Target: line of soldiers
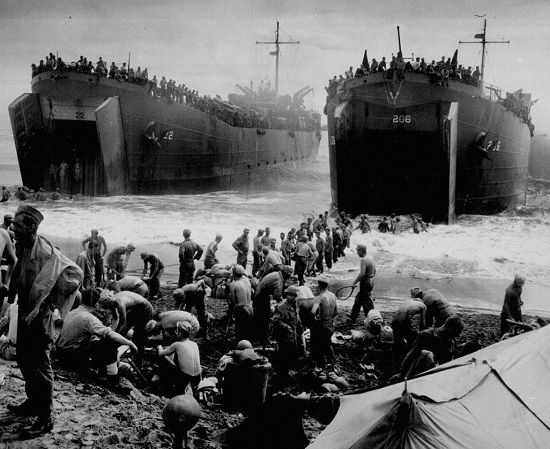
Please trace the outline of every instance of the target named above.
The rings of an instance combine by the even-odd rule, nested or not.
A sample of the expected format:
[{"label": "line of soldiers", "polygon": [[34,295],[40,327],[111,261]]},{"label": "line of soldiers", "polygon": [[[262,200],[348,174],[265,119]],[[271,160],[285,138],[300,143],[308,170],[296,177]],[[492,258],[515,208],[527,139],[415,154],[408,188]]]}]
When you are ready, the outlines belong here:
[{"label": "line of soldiers", "polygon": [[366,76],[380,72],[384,72],[384,78],[392,80],[396,76],[398,80],[404,79],[406,72],[423,73],[427,75],[431,83],[448,86],[448,80],[451,79],[476,86],[479,84],[481,73],[478,65],[474,70],[471,66],[466,67],[457,63],[455,59],[442,57],[438,62],[432,59],[431,63],[426,62],[424,58],[404,58],[400,51],[396,55],[392,55],[390,62],[388,64],[384,56],[379,62],[374,57],[371,62],[364,60],[362,64],[354,71],[351,66],[344,73],[334,77],[328,81],[328,85],[325,89],[330,97],[336,95],[338,88],[342,86],[345,81]]},{"label": "line of soldiers", "polygon": [[125,81],[137,84],[148,84],[148,68],[142,70],[139,65],[136,70],[126,65],[127,63],[122,63],[120,67],[113,61],[108,68],[106,62],[100,57],[96,64],[81,55],[79,59],[70,63],[66,63],[61,57],[56,57],[52,52],[44,60],[40,60],[39,65],[31,64],[32,76],[45,72],[53,72],[54,75],[59,75],[63,72],[76,72],[96,75],[111,78],[120,81]]}]

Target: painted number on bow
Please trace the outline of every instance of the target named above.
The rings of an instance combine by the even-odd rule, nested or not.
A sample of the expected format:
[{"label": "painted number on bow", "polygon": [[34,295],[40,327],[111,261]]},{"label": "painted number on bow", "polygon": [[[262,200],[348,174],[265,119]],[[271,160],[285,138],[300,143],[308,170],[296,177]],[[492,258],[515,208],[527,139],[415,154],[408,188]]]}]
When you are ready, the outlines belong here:
[{"label": "painted number on bow", "polygon": [[173,140],[173,136],[174,132],[172,131],[168,131],[164,137],[165,139],[169,140]]},{"label": "painted number on bow", "polygon": [[411,122],[411,116],[409,115],[393,115],[392,123],[405,123],[410,124]]},{"label": "painted number on bow", "polygon": [[79,111],[75,113],[75,118],[78,119],[82,120],[85,119],[85,114],[86,113],[82,112]]}]

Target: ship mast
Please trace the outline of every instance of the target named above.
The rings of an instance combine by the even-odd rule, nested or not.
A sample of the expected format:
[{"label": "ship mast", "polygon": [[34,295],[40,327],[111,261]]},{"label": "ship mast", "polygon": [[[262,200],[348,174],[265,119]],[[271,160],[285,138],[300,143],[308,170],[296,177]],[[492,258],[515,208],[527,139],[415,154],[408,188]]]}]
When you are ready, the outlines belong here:
[{"label": "ship mast", "polygon": [[270,53],[270,55],[275,56],[276,60],[275,87],[275,92],[278,96],[279,82],[279,63],[280,49],[280,45],[285,44],[299,44],[301,41],[279,41],[279,21],[277,21],[275,41],[256,41],[256,44],[268,44],[275,45],[275,51]]},{"label": "ship mast", "polygon": [[482,44],[482,56],[481,71],[480,78],[482,87],[483,85],[484,77],[486,45],[489,44],[509,44],[510,42],[509,40],[505,41],[504,40],[500,41],[486,41],[486,26],[488,20],[484,19],[483,32],[474,36],[477,39],[481,39],[481,41],[459,41],[459,44]]},{"label": "ship mast", "polygon": [[397,32],[398,40],[399,52],[401,55],[402,56],[401,40],[400,37],[400,28],[401,27],[397,26]]}]

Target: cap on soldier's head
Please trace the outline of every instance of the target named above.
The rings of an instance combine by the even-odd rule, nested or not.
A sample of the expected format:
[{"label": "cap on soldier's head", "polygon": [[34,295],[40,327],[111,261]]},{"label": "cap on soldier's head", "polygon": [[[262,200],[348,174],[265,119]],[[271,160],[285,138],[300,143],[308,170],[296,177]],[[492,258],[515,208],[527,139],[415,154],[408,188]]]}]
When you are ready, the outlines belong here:
[{"label": "cap on soldier's head", "polygon": [[4,222],[8,222],[9,220],[9,222],[13,221],[13,215],[9,214],[5,214],[3,218]]},{"label": "cap on soldier's head", "polygon": [[252,349],[253,347],[249,340],[242,340],[237,343],[236,349],[239,350]]},{"label": "cap on soldier's head", "polygon": [[422,289],[419,287],[413,287],[410,291],[410,295],[412,298],[416,298],[418,295],[422,293]]},{"label": "cap on soldier's head", "polygon": [[31,220],[37,225],[38,225],[42,222],[44,218],[43,216],[38,210],[31,206],[25,205],[21,205],[17,210],[15,216],[22,215],[29,218]]}]

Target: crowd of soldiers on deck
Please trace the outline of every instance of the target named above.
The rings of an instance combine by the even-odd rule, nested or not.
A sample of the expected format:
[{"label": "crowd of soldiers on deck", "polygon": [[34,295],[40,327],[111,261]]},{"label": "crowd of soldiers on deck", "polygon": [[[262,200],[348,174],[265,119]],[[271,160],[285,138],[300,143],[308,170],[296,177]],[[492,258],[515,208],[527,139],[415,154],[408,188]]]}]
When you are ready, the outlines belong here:
[{"label": "crowd of soldiers on deck", "polygon": [[359,78],[380,72],[385,72],[385,78],[391,80],[395,79],[399,80],[404,79],[405,73],[409,72],[422,73],[428,76],[430,83],[448,87],[448,83],[449,79],[462,82],[476,86],[478,86],[480,79],[481,73],[478,65],[475,70],[470,66],[466,67],[461,64],[457,64],[456,59],[442,57],[437,63],[434,59],[429,63],[423,58],[417,57],[406,60],[399,51],[397,56],[392,55],[391,61],[388,64],[384,56],[379,62],[374,57],[370,63],[366,60],[354,71],[352,66],[347,70],[344,75],[340,74],[339,77],[334,76],[329,82],[328,87],[325,88],[330,97],[335,95],[339,86],[343,85],[344,81],[355,78]]},{"label": "crowd of soldiers on deck", "polygon": [[66,63],[62,58],[50,53],[45,60],[40,60],[38,65],[32,64],[32,77],[44,72],[52,72],[53,77],[61,76],[62,72],[76,72],[85,73],[140,85],[146,85],[148,89],[147,93],[157,99],[163,99],[171,103],[184,104],[221,120],[232,126],[262,129],[280,129],[312,131],[316,129],[316,122],[305,117],[290,117],[284,120],[270,120],[256,110],[240,108],[224,100],[218,95],[214,98],[208,95],[200,95],[197,90],[191,89],[184,84],[177,84],[175,80],[162,76],[159,82],[155,74],[150,80],[147,67],[142,70],[139,65],[134,71],[125,61],[120,67],[113,61],[110,66],[100,57],[96,64],[81,55],[77,62]]},{"label": "crowd of soldiers on deck", "polygon": [[118,80],[144,85],[148,83],[148,69],[139,67],[135,70],[127,65],[127,63],[123,63],[120,67],[114,62],[108,67],[106,62],[100,56],[98,61],[94,64],[91,60],[89,62],[86,57],[80,56],[79,61],[67,63],[60,57],[50,53],[45,60],[40,60],[39,65],[33,64],[31,65],[33,77],[44,72],[53,72],[54,76],[59,75],[63,72],[76,72],[89,74],[93,74]]}]

